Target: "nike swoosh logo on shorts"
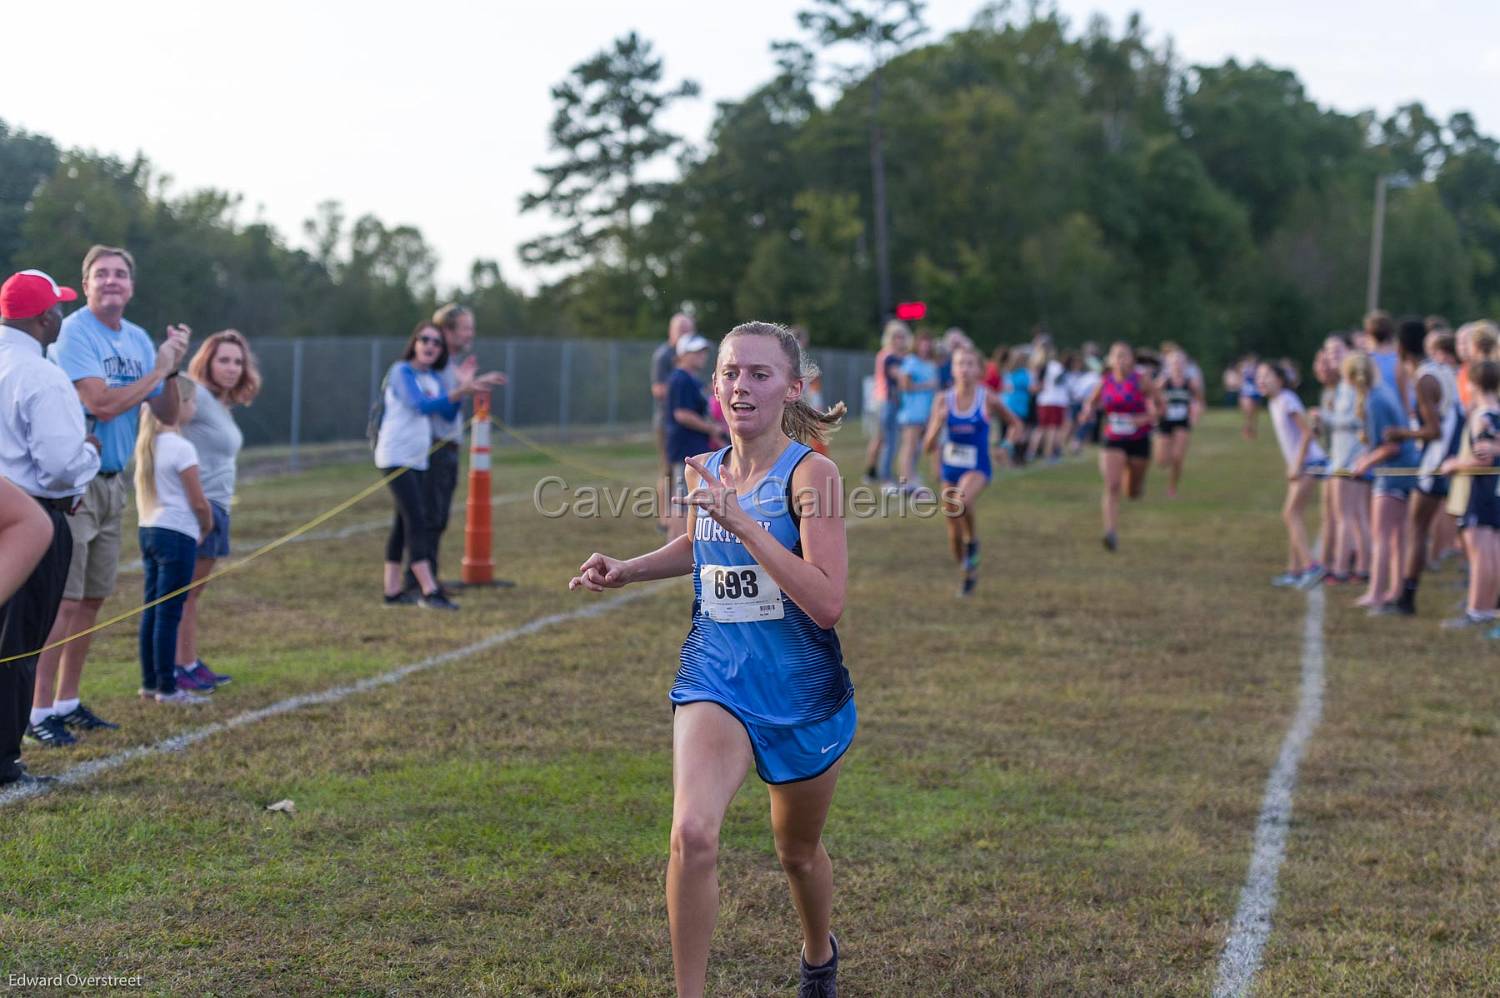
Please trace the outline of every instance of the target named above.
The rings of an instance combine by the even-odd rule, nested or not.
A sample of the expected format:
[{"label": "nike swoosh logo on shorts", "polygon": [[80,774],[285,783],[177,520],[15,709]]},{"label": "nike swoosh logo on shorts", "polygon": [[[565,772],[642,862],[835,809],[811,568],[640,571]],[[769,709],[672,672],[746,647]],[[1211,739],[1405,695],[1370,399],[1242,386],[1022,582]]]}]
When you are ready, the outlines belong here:
[{"label": "nike swoosh logo on shorts", "polygon": [[825,754],[837,746],[839,742],[835,742],[825,747],[820,750],[820,754]]}]

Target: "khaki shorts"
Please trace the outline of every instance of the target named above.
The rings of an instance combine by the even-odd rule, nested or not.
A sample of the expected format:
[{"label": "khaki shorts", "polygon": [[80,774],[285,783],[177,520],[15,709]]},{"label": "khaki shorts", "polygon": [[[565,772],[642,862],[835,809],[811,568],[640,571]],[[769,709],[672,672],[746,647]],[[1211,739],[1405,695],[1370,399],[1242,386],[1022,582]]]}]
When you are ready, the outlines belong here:
[{"label": "khaki shorts", "polygon": [[71,600],[108,598],[114,591],[121,548],[122,524],[126,495],[125,479],[122,474],[109,477],[97,477],[89,483],[78,508],[68,519],[74,541],[73,552],[63,598]]}]

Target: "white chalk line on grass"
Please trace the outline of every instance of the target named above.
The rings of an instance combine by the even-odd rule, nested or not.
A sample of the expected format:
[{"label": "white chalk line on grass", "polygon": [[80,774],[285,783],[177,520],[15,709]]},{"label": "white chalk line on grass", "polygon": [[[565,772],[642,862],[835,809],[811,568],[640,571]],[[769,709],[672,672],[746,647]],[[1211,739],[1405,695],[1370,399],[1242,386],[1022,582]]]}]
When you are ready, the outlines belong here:
[{"label": "white chalk line on grass", "polygon": [[[287,543],[291,544],[315,541],[339,540],[390,527],[392,517],[388,516],[377,520],[363,521],[340,528],[314,531],[292,538]],[[502,494],[491,499],[491,507],[498,507],[531,498],[532,492]],[[256,550],[269,541],[238,542],[232,545],[231,554],[242,554]],[[144,563],[139,559],[121,565],[118,571],[122,574],[141,572]]]},{"label": "white chalk line on grass", "polygon": [[1302,673],[1298,707],[1266,786],[1255,834],[1251,861],[1231,930],[1219,963],[1214,998],[1238,998],[1247,994],[1260,965],[1276,905],[1278,872],[1284,860],[1299,765],[1308,741],[1322,716],[1325,681],[1323,630],[1325,598],[1321,586],[1308,594],[1302,646]]},{"label": "white chalk line on grass", "polygon": [[547,615],[486,637],[476,642],[340,686],[295,696],[175,735],[150,745],[138,746],[73,766],[58,775],[57,782],[16,786],[0,791],[0,808],[47,793],[54,789],[80,785],[101,774],[146,757],[183,750],[214,735],[240,728],[310,706],[335,703],[350,697],[399,682],[410,676],[492,649],[564,622],[598,616],[650,594],[674,581],[669,579],[643,585],[639,588],[588,604],[571,611]]}]

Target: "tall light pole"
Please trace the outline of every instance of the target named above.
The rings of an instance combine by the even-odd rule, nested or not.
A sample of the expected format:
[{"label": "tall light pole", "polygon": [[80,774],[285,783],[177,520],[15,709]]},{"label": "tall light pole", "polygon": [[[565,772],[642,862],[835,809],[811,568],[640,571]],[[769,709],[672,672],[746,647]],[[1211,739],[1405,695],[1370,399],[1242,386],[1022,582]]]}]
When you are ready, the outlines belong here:
[{"label": "tall light pole", "polygon": [[1382,173],[1376,179],[1368,278],[1366,308],[1367,313],[1378,309],[1382,264],[1384,233],[1388,188],[1402,189],[1412,186],[1414,181],[1405,173],[1389,174]]},{"label": "tall light pole", "polygon": [[1387,192],[1387,176],[1382,173],[1376,179],[1371,241],[1367,285],[1366,313],[1374,311],[1378,306],[1380,285]]}]

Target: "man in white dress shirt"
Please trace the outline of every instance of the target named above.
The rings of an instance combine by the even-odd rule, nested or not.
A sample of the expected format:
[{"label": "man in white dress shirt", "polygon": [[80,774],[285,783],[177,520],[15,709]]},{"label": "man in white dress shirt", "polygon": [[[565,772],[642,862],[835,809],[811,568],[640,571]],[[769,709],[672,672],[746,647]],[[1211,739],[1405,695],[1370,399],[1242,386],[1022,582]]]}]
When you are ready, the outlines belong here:
[{"label": "man in white dress shirt", "polygon": [[[77,394],[67,375],[44,357],[45,348],[56,339],[63,321],[61,303],[77,299],[76,291],[59,286],[45,273],[30,269],[13,275],[0,286],[0,475],[34,498],[50,519],[52,536],[48,549],[23,585],[0,608],[0,660],[36,650],[44,644],[58,612],[74,546],[67,516],[100,468],[99,442],[87,436]],[[39,783],[48,779],[28,773],[20,761],[21,740],[29,722],[37,657],[0,663],[0,785]]]}]

